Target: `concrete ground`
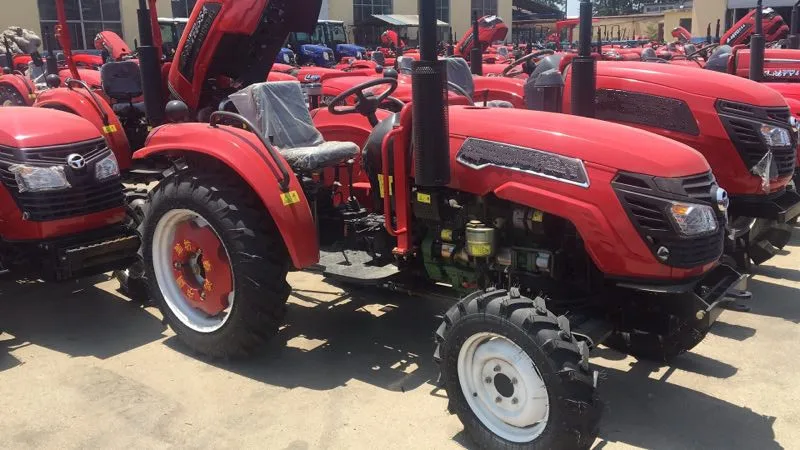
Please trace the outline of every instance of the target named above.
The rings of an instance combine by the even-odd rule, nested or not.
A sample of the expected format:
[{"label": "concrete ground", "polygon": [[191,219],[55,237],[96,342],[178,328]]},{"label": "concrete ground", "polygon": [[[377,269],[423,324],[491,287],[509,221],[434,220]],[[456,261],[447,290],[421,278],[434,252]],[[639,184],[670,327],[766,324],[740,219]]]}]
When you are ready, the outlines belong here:
[{"label": "concrete ground", "polygon": [[[287,449],[359,448],[436,449],[473,447],[456,417],[447,414],[445,393],[433,385],[437,371],[432,359],[432,333],[447,305],[444,301],[396,296],[382,292],[362,291],[349,295],[309,274],[292,275],[294,291],[287,326],[264,353],[246,362],[211,362],[189,353],[159,319],[157,311],[137,307],[115,293],[116,283],[102,278],[62,286],[18,281],[0,281],[0,358],[0,448],[254,448]],[[749,314],[726,311],[710,336],[698,348],[666,367],[634,360],[602,347],[592,360],[602,371],[600,393],[607,404],[596,449],[749,449],[800,448],[800,396],[797,348],[800,337],[800,238],[786,248],[795,253],[779,256],[758,270],[749,285],[754,294]]]}]

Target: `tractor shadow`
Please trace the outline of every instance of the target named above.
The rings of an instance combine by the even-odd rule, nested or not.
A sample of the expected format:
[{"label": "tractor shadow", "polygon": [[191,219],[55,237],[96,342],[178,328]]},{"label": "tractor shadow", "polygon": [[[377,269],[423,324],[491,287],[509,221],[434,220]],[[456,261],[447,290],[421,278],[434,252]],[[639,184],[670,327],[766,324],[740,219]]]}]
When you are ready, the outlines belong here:
[{"label": "tractor shadow", "polygon": [[[97,287],[94,285],[108,280],[107,275],[93,277],[61,283],[45,283],[35,280],[4,278],[0,283],[0,330],[14,336],[13,345],[36,345],[76,357],[89,356],[106,359],[163,338],[164,327],[158,319],[136,304]],[[4,348],[0,341],[0,351]],[[0,361],[0,371],[4,367]]]},{"label": "tractor shadow", "polygon": [[327,285],[319,290],[296,289],[290,297],[286,324],[262,352],[249,359],[232,361],[212,360],[190,352],[177,338],[169,338],[164,343],[176,350],[225,370],[268,384],[290,388],[301,387],[316,390],[327,390],[342,386],[354,379],[391,391],[404,392],[437,380],[438,369],[432,359],[434,347],[433,333],[441,322],[436,316],[444,313],[450,305],[447,301],[403,295],[369,288],[354,290],[348,286],[347,292],[335,286]]},{"label": "tractor shadow", "polygon": [[694,390],[667,382],[670,370],[660,379],[649,378],[655,365],[636,361],[628,371],[601,367],[601,381],[599,392],[605,404],[604,414],[600,426],[599,441],[593,448],[600,449],[610,442],[618,442],[637,447],[655,450],[720,448],[731,449],[778,449],[783,448],[776,442],[773,428],[776,418],[759,414],[748,408],[739,406]]},{"label": "tractor shadow", "polygon": [[[745,303],[750,307],[749,313],[765,316],[780,318],[795,323],[800,323],[800,289],[793,287],[781,285],[772,282],[763,278],[757,279],[751,278],[748,283],[748,289],[753,293],[753,298]],[[761,268],[758,270],[763,270],[766,268]]]}]

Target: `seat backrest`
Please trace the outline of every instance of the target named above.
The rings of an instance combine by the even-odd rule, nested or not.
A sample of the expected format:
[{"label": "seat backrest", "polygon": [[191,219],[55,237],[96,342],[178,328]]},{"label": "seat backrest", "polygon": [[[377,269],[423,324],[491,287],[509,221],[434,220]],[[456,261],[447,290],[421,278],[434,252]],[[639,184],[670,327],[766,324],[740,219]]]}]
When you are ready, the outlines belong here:
[{"label": "seat backrest", "polygon": [[100,70],[101,80],[103,90],[108,97],[117,100],[129,100],[142,95],[142,84],[139,66],[135,61],[122,61],[120,62],[110,62],[103,65]]},{"label": "seat backrest", "polygon": [[410,57],[405,56],[400,56],[396,60],[397,69],[400,74],[411,75],[412,73],[414,60]]},{"label": "seat backrest", "polygon": [[732,47],[724,45],[715,49],[711,56],[710,55],[704,67],[706,69],[724,73],[728,73],[728,64],[732,54]]},{"label": "seat backrest", "polygon": [[465,59],[459,57],[445,58],[447,69],[447,79],[463,89],[469,94],[470,98],[474,98],[474,80],[470,68]]},{"label": "seat backrest", "polygon": [[385,60],[385,56],[382,52],[378,51],[374,51],[371,56],[372,60],[376,62],[378,64],[383,66],[386,62]]},{"label": "seat backrest", "polygon": [[283,149],[317,146],[325,142],[321,134],[314,126],[299,81],[277,81],[254,84],[230,96],[238,111],[255,125],[266,136],[272,139],[272,143],[278,148]]}]

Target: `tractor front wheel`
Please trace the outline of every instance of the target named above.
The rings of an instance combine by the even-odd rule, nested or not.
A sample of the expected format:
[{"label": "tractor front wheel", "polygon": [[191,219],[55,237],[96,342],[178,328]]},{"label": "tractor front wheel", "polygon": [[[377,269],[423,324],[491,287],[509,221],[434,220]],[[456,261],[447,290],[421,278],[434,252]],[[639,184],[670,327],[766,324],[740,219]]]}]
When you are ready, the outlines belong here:
[{"label": "tractor front wheel", "polygon": [[572,337],[567,319],[549,312],[543,299],[532,300],[521,296],[516,289],[507,292],[501,289],[478,292],[463,299],[446,313],[444,321],[436,332],[437,348],[434,356],[440,365],[443,381],[448,394],[450,411],[456,413],[470,436],[481,448],[524,449],[562,449],[587,448],[593,443],[600,414],[600,405],[595,393],[596,375],[589,367],[587,345]]},{"label": "tractor front wheel", "polygon": [[161,181],[153,191],[143,224],[143,251],[147,277],[150,281],[152,299],[156,301],[164,317],[182,341],[193,350],[212,357],[241,357],[251,354],[277,333],[285,313],[290,288],[286,280],[290,260],[279,232],[260,201],[247,186],[220,175],[211,175],[214,171],[199,165],[194,169],[178,170]]},{"label": "tractor front wheel", "polygon": [[4,107],[9,106],[26,106],[27,104],[22,94],[10,85],[4,83],[0,85],[0,106]]}]

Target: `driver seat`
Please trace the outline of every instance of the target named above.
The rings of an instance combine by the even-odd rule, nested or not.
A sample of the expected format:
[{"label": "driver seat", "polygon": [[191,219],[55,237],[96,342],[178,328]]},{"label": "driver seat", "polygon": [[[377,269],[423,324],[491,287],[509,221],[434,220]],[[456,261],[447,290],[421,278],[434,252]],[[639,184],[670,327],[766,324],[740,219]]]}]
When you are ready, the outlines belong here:
[{"label": "driver seat", "polygon": [[356,143],[330,141],[326,142],[314,125],[299,82],[295,81],[279,81],[254,84],[230,96],[238,111],[255,125],[263,134],[269,138],[291,167],[298,172],[307,173],[316,172],[322,169],[338,165],[356,157],[360,150]]},{"label": "driver seat", "polygon": [[[473,75],[468,64],[465,59],[458,57],[450,57],[445,58],[447,71],[447,80],[462,88],[469,96],[470,100],[474,101],[475,87]],[[487,102],[486,106],[490,108],[515,108],[510,102],[499,100],[492,100]]]},{"label": "driver seat", "polygon": [[103,65],[100,70],[102,88],[105,94],[110,98],[116,101],[112,106],[113,112],[119,116],[127,115],[132,111],[144,115],[146,110],[143,102],[139,102],[133,103],[132,100],[142,95],[143,91],[141,76],[138,63],[131,61],[122,61],[118,62],[110,62]]}]

